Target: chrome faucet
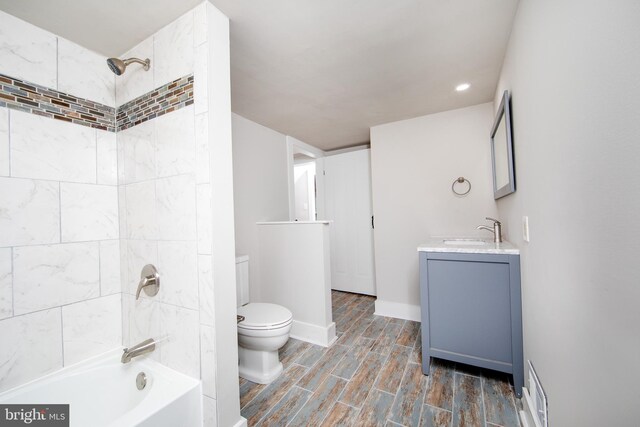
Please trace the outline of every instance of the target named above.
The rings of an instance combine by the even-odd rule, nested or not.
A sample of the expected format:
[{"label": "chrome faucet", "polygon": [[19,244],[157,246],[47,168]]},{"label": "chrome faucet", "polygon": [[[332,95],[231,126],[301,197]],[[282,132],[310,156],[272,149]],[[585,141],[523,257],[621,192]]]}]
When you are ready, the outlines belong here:
[{"label": "chrome faucet", "polygon": [[501,222],[496,219],[488,217],[486,217],[487,220],[492,221],[494,222],[493,227],[493,228],[483,225],[478,226],[477,229],[484,229],[490,231],[495,234],[494,235],[494,242],[496,243],[500,243],[503,241],[502,236],[501,226]]},{"label": "chrome faucet", "polygon": [[140,356],[144,354],[150,353],[155,350],[155,341],[151,338],[150,338],[130,348],[125,348],[122,355],[121,360],[122,363],[128,363],[134,358]]}]

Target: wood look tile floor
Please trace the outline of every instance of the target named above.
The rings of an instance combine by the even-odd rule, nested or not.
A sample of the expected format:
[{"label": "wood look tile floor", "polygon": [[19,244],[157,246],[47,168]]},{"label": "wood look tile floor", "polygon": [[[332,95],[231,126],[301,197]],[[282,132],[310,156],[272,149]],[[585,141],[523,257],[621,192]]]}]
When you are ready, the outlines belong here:
[{"label": "wood look tile floor", "polygon": [[267,386],[240,379],[240,388],[242,415],[247,418],[249,426],[373,426],[394,427],[401,426],[440,427],[519,427],[515,397],[506,375],[464,365],[433,359],[431,376],[424,376],[421,371],[420,323],[373,315],[375,297],[332,291],[333,315],[339,337],[336,343],[328,349],[291,338],[279,354],[285,370],[277,380]]}]

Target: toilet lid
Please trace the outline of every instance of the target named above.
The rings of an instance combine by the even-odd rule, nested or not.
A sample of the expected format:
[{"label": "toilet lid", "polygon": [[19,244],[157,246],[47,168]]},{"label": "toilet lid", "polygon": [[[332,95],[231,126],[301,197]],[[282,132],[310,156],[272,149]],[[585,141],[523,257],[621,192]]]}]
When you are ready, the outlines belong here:
[{"label": "toilet lid", "polygon": [[292,313],[287,309],[279,305],[267,303],[251,303],[238,308],[237,314],[245,317],[245,320],[239,323],[237,327],[249,329],[258,329],[276,327],[282,326],[288,323],[292,320]]}]

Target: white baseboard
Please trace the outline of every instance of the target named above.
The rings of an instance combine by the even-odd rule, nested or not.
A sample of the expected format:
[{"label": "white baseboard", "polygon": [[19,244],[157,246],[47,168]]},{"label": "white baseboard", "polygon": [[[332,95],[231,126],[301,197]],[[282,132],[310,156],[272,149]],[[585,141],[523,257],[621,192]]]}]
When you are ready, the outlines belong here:
[{"label": "white baseboard", "polygon": [[520,419],[523,427],[542,427],[538,421],[538,417],[533,417],[533,406],[530,395],[527,388],[523,386],[523,396],[521,400],[523,408],[520,412]]},{"label": "white baseboard", "polygon": [[247,427],[247,419],[243,418],[245,417],[240,417],[242,418],[233,426],[236,427]]},{"label": "white baseboard", "polygon": [[290,337],[325,347],[329,347],[337,340],[335,323],[333,321],[329,326],[325,327],[294,320],[291,327]]},{"label": "white baseboard", "polygon": [[377,299],[375,302],[375,314],[377,315],[402,319],[421,322],[421,310],[419,305],[413,305],[381,300]]}]

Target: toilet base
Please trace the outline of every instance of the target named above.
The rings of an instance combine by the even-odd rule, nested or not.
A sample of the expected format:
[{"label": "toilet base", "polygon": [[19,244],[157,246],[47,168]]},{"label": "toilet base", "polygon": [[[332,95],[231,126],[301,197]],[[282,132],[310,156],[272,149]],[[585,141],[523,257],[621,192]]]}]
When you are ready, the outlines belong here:
[{"label": "toilet base", "polygon": [[262,384],[269,384],[279,377],[283,370],[283,366],[279,359],[279,355],[278,350],[272,351],[261,351],[244,348],[240,346],[238,349],[239,353],[239,375],[243,378],[252,382]]}]

